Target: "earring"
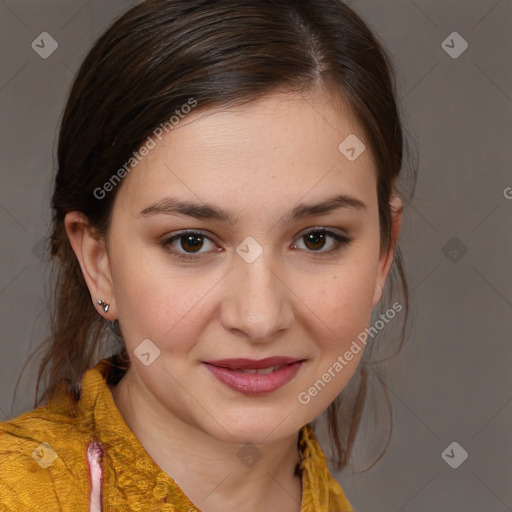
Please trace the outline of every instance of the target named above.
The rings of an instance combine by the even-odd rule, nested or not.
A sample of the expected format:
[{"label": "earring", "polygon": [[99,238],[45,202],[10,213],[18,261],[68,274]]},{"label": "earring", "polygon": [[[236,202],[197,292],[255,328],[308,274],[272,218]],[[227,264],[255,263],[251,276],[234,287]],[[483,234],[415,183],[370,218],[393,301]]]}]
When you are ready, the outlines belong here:
[{"label": "earring", "polygon": [[383,291],[381,286],[379,285],[378,286],[379,291],[380,293],[381,298],[382,296]]},{"label": "earring", "polygon": [[110,306],[111,305],[101,300],[98,300],[97,302],[99,306],[103,308],[105,314],[106,313],[107,313],[109,309]]}]

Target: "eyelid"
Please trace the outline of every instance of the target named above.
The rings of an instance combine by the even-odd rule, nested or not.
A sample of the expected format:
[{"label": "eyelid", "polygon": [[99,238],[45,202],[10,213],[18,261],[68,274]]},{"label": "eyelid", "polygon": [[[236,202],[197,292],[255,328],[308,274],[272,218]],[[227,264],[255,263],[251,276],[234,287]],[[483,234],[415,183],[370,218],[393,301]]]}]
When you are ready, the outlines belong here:
[{"label": "eyelid", "polygon": [[311,232],[322,231],[326,233],[332,233],[337,234],[340,236],[344,236],[345,238],[349,238],[348,232],[340,228],[333,228],[325,226],[313,226],[305,229],[300,231],[296,238],[297,240],[306,234]]}]

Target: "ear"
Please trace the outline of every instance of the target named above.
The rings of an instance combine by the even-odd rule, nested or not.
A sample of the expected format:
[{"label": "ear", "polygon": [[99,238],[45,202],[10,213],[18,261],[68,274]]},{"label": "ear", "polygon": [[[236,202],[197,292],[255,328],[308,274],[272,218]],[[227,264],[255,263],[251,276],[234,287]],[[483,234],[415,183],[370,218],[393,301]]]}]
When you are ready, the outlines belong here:
[{"label": "ear", "polygon": [[372,301],[372,308],[376,306],[380,301],[382,297],[382,291],[384,288],[394,260],[396,243],[398,239],[401,227],[403,207],[403,201],[397,196],[393,196],[390,201],[390,206],[392,218],[391,235],[391,241],[389,249],[387,251],[383,251],[379,259],[374,294]]},{"label": "ear", "polygon": [[[83,213],[75,211],[67,213],[64,221],[68,238],[80,265],[82,273],[91,295],[94,306],[102,316],[109,320],[117,318],[109,261],[104,238],[100,236],[91,229],[87,218]],[[110,305],[107,314],[98,303],[98,299]]]}]

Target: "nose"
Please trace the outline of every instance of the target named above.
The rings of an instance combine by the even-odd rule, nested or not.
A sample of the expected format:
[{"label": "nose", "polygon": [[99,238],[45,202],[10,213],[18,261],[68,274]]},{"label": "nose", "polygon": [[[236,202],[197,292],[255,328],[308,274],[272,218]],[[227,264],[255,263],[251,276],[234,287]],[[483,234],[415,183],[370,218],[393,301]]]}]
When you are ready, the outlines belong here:
[{"label": "nose", "polygon": [[293,304],[293,292],[285,281],[284,272],[280,270],[267,259],[264,251],[256,261],[248,263],[241,258],[236,259],[235,266],[229,274],[226,286],[227,291],[222,306],[220,318],[224,328],[240,336],[245,336],[251,343],[269,343],[282,331],[290,328],[294,321]]}]

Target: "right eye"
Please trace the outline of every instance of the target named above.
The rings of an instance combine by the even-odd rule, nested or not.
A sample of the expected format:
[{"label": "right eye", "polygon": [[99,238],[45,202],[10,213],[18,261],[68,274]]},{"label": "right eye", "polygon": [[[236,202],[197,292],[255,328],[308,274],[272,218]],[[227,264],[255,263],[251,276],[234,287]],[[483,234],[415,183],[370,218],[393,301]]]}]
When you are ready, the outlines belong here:
[{"label": "right eye", "polygon": [[[204,254],[211,251],[206,251],[200,252],[200,250],[203,246],[205,241],[213,243],[209,236],[200,231],[192,231],[188,230],[177,233],[163,239],[160,243],[164,247],[172,254],[176,255],[176,257],[187,260],[196,260],[202,257],[200,256],[196,256],[193,254]],[[212,252],[218,252],[223,249],[220,249]],[[186,252],[180,252],[181,249]]]}]

